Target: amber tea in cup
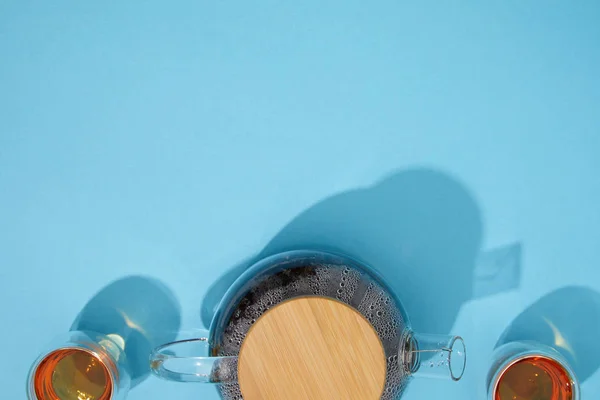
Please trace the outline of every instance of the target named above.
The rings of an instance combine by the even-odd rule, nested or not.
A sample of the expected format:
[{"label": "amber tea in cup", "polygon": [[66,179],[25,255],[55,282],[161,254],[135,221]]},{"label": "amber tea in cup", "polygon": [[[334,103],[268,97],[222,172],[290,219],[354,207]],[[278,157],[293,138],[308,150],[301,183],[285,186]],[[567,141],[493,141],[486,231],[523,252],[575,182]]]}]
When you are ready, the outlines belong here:
[{"label": "amber tea in cup", "polygon": [[28,399],[33,400],[112,400],[123,399],[129,387],[130,380],[125,368],[125,357],[118,337],[112,337],[90,332],[73,331],[69,333],[64,340],[59,340],[38,358],[31,368],[28,380]]},{"label": "amber tea in cup", "polygon": [[573,389],[571,379],[566,370],[557,362],[549,358],[538,356],[533,356],[522,359],[514,363],[504,370],[498,381],[494,400],[573,400]]},{"label": "amber tea in cup", "polygon": [[515,342],[502,346],[496,352],[495,362],[489,377],[488,399],[493,400],[579,400],[579,389],[577,381],[571,368],[559,353],[553,349],[536,343]]},{"label": "amber tea in cup", "polygon": [[39,365],[34,374],[34,389],[37,397],[41,399],[75,399],[98,400],[109,400],[112,393],[112,384],[109,370],[103,361],[90,352],[80,349],[59,349],[49,354]]}]

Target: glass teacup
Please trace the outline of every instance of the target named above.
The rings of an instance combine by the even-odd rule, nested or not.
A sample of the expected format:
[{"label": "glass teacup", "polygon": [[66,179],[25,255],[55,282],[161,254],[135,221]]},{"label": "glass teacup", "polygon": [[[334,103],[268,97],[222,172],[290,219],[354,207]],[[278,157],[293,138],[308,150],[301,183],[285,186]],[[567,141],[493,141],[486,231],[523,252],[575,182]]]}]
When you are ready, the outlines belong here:
[{"label": "glass teacup", "polygon": [[487,381],[488,395],[488,400],[579,400],[581,395],[578,382],[574,372],[564,357],[556,350],[548,346],[532,341],[508,342],[500,347],[494,353],[492,366],[489,372]]},{"label": "glass teacup", "polygon": [[57,340],[32,364],[27,382],[27,388],[28,400],[123,400],[130,386],[130,379],[126,366],[126,359],[123,349],[123,341],[118,335],[104,335],[92,332],[72,331]]}]

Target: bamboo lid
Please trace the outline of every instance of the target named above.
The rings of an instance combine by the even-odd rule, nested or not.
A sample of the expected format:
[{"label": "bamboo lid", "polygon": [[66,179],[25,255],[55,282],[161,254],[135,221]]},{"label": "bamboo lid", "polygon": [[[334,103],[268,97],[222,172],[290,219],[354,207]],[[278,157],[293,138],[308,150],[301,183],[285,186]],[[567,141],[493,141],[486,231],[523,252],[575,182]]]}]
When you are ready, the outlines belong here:
[{"label": "bamboo lid", "polygon": [[309,400],[375,400],[380,398],[384,387],[386,375],[386,362],[383,347],[376,332],[368,321],[358,312],[346,304],[325,297],[304,297],[292,299],[277,305],[263,315],[250,329],[241,347],[238,364],[238,380],[244,400]]}]

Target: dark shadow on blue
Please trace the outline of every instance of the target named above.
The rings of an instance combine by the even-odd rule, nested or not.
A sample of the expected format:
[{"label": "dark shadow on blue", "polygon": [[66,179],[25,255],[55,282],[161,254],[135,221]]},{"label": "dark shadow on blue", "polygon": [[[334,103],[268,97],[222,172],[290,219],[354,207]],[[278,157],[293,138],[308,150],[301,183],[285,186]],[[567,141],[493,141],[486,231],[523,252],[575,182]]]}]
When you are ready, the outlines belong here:
[{"label": "dark shadow on blue", "polygon": [[377,270],[401,299],[416,331],[432,333],[447,333],[451,328],[462,304],[471,298],[475,263],[480,247],[483,229],[480,209],[470,192],[454,178],[444,173],[428,169],[411,169],[394,173],[371,186],[336,194],[319,202],[297,216],[282,229],[258,255],[237,265],[210,288],[204,299],[201,313],[204,325],[209,326],[215,309],[226,290],[245,269],[259,259],[282,251],[304,248],[331,250],[352,256]]},{"label": "dark shadow on blue", "polygon": [[568,286],[556,290],[546,295],[530,306],[518,316],[513,321],[503,333],[497,343],[496,347],[510,342],[527,340],[539,342],[558,350],[567,360],[573,369],[579,381],[583,382],[595,372],[600,365],[600,347],[597,342],[600,337],[600,293],[590,288],[578,286]]},{"label": "dark shadow on blue", "polygon": [[152,349],[161,344],[167,343],[175,339],[180,326],[181,319],[180,307],[174,295],[165,285],[155,279],[139,276],[130,276],[115,281],[100,290],[85,306],[77,317],[72,326],[71,330],[93,331],[107,335],[115,334],[123,338],[129,371],[132,381],[132,387],[136,386],[148,376],[150,372],[148,358]]},{"label": "dark shadow on blue", "polygon": [[522,261],[523,245],[519,242],[514,242],[509,244],[493,248],[481,253],[478,258],[476,265],[473,284],[473,299],[481,298],[503,292],[513,290],[519,287],[521,279]]}]

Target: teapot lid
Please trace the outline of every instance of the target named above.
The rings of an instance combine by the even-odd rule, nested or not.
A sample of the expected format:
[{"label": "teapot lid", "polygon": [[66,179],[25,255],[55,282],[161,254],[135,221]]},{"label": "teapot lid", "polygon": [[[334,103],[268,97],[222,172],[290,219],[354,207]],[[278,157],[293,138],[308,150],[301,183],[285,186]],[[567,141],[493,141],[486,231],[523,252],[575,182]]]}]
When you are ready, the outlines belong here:
[{"label": "teapot lid", "polygon": [[371,324],[357,311],[342,302],[327,297],[311,296],[290,299],[279,304],[261,316],[250,329],[239,352],[238,379],[244,400],[264,399],[329,399],[338,398],[362,400],[379,399],[383,391],[386,377],[386,362],[383,345]]}]

